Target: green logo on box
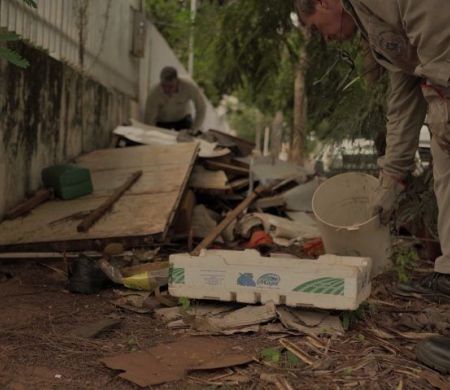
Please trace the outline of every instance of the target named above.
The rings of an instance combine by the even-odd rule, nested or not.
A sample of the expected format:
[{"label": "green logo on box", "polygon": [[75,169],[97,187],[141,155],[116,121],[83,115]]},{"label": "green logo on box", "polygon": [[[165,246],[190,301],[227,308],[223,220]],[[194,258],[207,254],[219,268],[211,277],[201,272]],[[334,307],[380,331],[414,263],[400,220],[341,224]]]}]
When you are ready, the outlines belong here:
[{"label": "green logo on box", "polygon": [[339,278],[323,277],[324,278],[315,279],[302,284],[295,288],[293,291],[308,293],[317,294],[322,294],[337,295],[344,296],[344,290],[345,282],[343,278]]},{"label": "green logo on box", "polygon": [[185,284],[185,269],[183,268],[173,268],[173,266],[170,270],[170,283],[177,284]]}]

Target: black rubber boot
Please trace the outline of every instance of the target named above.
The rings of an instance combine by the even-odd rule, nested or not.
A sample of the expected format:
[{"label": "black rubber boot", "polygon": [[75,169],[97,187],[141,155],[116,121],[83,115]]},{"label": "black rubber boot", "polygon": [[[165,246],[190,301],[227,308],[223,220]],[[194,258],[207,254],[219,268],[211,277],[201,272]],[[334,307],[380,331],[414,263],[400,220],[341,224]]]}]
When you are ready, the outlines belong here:
[{"label": "black rubber boot", "polygon": [[422,341],[417,345],[415,350],[417,359],[423,364],[436,370],[445,375],[450,374],[450,338],[442,336],[433,336]]},{"label": "black rubber boot", "polygon": [[404,296],[409,296],[420,295],[435,302],[450,302],[450,274],[431,273],[418,280],[408,283],[400,283],[397,287],[395,293]]}]

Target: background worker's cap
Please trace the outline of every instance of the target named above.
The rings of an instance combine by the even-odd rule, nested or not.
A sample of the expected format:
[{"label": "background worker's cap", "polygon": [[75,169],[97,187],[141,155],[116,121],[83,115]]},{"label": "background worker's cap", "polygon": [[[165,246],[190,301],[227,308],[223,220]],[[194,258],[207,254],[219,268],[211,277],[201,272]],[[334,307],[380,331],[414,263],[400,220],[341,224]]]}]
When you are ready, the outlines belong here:
[{"label": "background worker's cap", "polygon": [[177,70],[173,67],[169,66],[167,66],[163,68],[160,75],[160,80],[163,82],[170,82],[175,80],[178,78],[178,74]]}]

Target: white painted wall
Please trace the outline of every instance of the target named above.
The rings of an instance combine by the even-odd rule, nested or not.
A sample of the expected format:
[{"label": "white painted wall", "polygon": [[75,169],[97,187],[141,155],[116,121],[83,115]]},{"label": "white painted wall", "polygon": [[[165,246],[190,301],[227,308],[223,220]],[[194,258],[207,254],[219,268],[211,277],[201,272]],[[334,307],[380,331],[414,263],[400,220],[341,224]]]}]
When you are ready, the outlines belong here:
[{"label": "white painted wall", "polygon": [[[133,10],[139,10],[142,5],[141,0],[88,0],[85,49],[85,61],[83,71],[106,87],[115,89],[137,101],[142,115],[149,87],[158,81],[160,71],[164,66],[171,65],[178,69],[181,76],[188,76],[188,73],[157,29],[151,22],[147,20],[147,33],[145,57],[141,59],[131,56],[133,29]],[[38,10],[25,6],[22,0],[0,0],[0,27],[4,27],[21,35],[24,39],[45,50],[54,58],[68,63],[75,68],[79,68],[79,28],[77,24],[77,6],[81,3],[76,0],[38,0]],[[212,128],[226,130],[209,100],[204,129]]]}]

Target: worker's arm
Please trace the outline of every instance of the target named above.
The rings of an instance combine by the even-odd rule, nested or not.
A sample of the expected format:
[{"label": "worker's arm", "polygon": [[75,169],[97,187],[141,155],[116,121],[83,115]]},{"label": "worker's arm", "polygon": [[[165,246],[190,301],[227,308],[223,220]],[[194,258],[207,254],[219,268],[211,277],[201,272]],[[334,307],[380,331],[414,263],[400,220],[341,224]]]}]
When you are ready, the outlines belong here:
[{"label": "worker's arm", "polygon": [[386,151],[382,169],[385,174],[401,180],[406,177],[408,173],[414,169],[414,158],[418,146],[420,131],[425,119],[427,109],[427,105],[422,93],[420,85],[421,81],[418,77],[407,75],[401,72],[390,72],[390,92],[388,100],[386,147]]},{"label": "worker's arm", "polygon": [[388,103],[388,117],[386,141],[386,153],[380,165],[382,169],[379,184],[371,199],[371,208],[374,215],[379,214],[382,223],[387,224],[390,220],[395,208],[398,196],[404,189],[403,179],[414,169],[414,158],[418,145],[420,133],[426,114],[427,106],[421,91],[419,78],[399,72],[390,72],[390,80],[391,88]]},{"label": "worker's arm", "polygon": [[159,112],[159,94],[157,88],[153,87],[149,92],[146,102],[144,120],[145,123],[149,125],[155,125],[157,121],[157,117]]},{"label": "worker's arm", "polygon": [[420,65],[416,68],[416,73],[422,77],[427,79],[434,83],[443,87],[449,86],[450,72],[450,1],[434,0],[397,0],[400,16],[409,41],[417,49]]},{"label": "worker's arm", "polygon": [[193,85],[192,88],[192,100],[194,104],[196,113],[195,114],[195,119],[193,125],[193,129],[196,130],[200,130],[202,127],[205,119],[206,113],[206,103],[204,98],[199,88],[198,87]]}]

